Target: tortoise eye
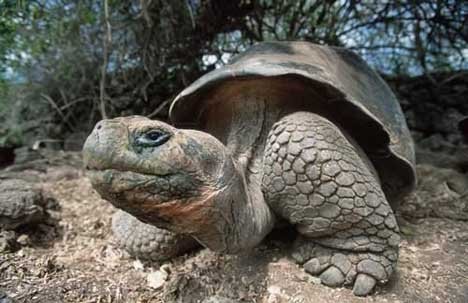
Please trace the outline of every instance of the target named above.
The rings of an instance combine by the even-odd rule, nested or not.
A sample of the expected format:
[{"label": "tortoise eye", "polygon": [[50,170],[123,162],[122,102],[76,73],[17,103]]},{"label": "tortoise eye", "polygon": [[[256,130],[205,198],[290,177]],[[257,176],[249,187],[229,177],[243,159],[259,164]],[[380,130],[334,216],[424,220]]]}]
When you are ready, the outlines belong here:
[{"label": "tortoise eye", "polygon": [[136,138],[136,144],[143,147],[154,147],[159,146],[163,144],[169,140],[170,136],[170,134],[164,132],[159,130],[151,130]]}]

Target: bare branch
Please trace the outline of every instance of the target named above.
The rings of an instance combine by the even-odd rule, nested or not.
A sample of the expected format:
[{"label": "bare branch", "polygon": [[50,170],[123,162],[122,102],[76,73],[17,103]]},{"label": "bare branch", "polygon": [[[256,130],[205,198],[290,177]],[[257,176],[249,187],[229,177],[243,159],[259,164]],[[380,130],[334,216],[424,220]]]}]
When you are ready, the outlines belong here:
[{"label": "bare branch", "polygon": [[108,65],[109,55],[109,48],[112,42],[111,29],[109,18],[109,13],[108,0],[104,0],[104,15],[105,35],[103,39],[103,61],[101,69],[100,92],[100,111],[102,119],[107,119],[106,106],[106,100],[107,98],[105,86],[106,84],[106,78]]}]

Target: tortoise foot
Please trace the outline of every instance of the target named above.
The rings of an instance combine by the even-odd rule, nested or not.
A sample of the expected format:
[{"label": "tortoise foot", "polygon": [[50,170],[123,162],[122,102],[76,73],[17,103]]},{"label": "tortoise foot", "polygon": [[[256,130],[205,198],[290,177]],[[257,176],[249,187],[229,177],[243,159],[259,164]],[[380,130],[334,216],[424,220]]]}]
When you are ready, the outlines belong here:
[{"label": "tortoise foot", "polygon": [[331,287],[352,286],[353,292],[356,296],[365,296],[371,293],[377,283],[382,284],[386,283],[391,275],[395,268],[398,255],[397,251],[390,249],[381,253],[369,252],[357,252],[325,247],[310,241],[297,245],[292,255],[297,262],[303,265],[304,270],[308,273],[319,278],[324,285]]},{"label": "tortoise foot", "polygon": [[179,235],[174,233],[142,222],[128,213],[119,210],[114,215],[112,219],[112,228],[114,236],[120,246],[126,250],[132,257],[144,260],[155,261],[163,261],[183,254],[199,246],[199,244],[191,237],[184,235]]}]

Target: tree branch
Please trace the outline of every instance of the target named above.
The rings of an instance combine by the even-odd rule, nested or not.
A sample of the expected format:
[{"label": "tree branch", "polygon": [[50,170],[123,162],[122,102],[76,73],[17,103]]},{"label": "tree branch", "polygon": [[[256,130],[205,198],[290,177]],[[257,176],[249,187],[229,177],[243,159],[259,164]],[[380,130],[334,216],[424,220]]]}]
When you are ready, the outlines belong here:
[{"label": "tree branch", "polygon": [[104,0],[104,15],[105,35],[103,41],[103,63],[101,69],[100,92],[100,112],[103,119],[107,119],[106,107],[105,102],[106,104],[106,92],[105,88],[107,71],[109,56],[109,47],[112,42],[111,30],[111,26],[109,20],[109,15],[108,0]]}]

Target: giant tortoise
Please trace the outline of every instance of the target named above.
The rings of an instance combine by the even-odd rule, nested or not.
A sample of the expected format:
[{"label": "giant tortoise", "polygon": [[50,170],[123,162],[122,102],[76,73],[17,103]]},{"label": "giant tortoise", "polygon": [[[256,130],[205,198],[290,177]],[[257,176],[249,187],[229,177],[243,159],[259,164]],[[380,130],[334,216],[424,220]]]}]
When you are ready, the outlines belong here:
[{"label": "giant tortoise", "polygon": [[305,42],[270,42],[256,45],[236,57],[228,64],[205,75],[181,92],[172,103],[170,110],[171,125],[139,116],[122,117],[99,122],[84,144],[84,155],[91,183],[103,198],[122,210],[114,220],[114,230],[125,245],[137,255],[151,254],[164,258],[180,253],[198,243],[215,251],[236,254],[258,245],[279,221],[285,221],[294,226],[299,235],[292,256],[311,274],[320,277],[323,284],[330,286],[351,285],[356,295],[368,295],[378,282],[385,283],[394,270],[398,257],[399,231],[394,212],[402,196],[412,190],[415,183],[414,149],[404,116],[394,95],[382,79],[360,57],[346,49],[317,45]]}]

